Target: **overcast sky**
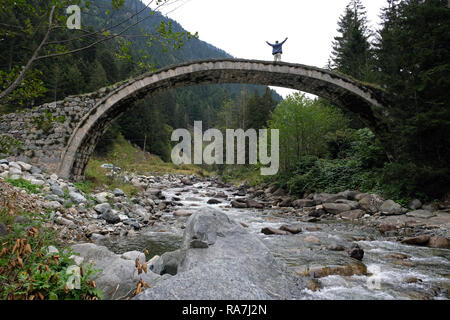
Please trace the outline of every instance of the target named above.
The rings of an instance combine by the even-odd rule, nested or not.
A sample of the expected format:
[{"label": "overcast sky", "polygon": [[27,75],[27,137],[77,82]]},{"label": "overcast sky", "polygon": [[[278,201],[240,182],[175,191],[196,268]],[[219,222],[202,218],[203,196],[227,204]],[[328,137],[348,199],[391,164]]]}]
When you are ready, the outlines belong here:
[{"label": "overcast sky", "polygon": [[[162,7],[161,12],[180,23],[187,30],[191,32],[198,32],[200,39],[222,49],[237,58],[268,60],[272,60],[271,49],[264,41],[273,43],[277,40],[281,41],[289,37],[283,48],[282,61],[304,64],[321,67],[325,66],[330,55],[333,38],[337,35],[336,29],[338,20],[349,0],[181,0],[172,6]],[[387,0],[362,0],[367,12],[370,25],[375,29],[379,22],[380,9],[386,5]],[[279,93],[285,96],[292,90],[276,88]]]}]

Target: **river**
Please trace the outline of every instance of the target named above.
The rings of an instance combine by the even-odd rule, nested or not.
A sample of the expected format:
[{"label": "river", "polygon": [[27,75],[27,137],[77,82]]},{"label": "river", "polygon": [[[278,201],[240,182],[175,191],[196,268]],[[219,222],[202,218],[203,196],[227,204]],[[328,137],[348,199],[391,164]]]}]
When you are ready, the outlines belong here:
[{"label": "river", "polygon": [[[429,248],[406,245],[387,240],[376,230],[360,224],[335,221],[303,222],[296,215],[289,215],[279,208],[263,209],[265,210],[231,208],[228,201],[215,205],[207,204],[208,193],[223,191],[232,199],[236,198],[231,194],[237,190],[219,188],[208,182],[203,182],[190,186],[163,189],[163,192],[167,199],[178,197],[183,206],[180,208],[196,210],[206,206],[211,206],[223,211],[231,218],[246,225],[248,231],[257,235],[265,244],[276,258],[285,265],[291,284],[291,292],[294,299],[302,300],[309,299],[333,300],[374,299],[450,299],[450,250]],[[160,221],[142,231],[137,237],[110,237],[99,242],[118,254],[132,250],[149,251],[147,258],[177,249],[181,242],[184,225],[187,218],[173,216],[172,211],[163,214]],[[345,251],[336,251],[338,247],[350,248],[355,242],[366,252],[362,261],[367,268],[368,273],[364,275],[341,276],[335,274],[319,278],[321,289],[316,292],[304,288],[304,274],[320,266],[345,266],[354,265],[356,261]],[[286,236],[266,235],[260,232],[263,227],[279,227],[284,224],[300,226],[302,230],[300,234]]]}]

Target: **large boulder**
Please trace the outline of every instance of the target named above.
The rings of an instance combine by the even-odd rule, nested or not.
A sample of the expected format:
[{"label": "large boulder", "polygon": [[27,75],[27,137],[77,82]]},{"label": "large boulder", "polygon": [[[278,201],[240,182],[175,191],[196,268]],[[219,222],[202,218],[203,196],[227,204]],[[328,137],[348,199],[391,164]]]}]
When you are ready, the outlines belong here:
[{"label": "large boulder", "polygon": [[450,240],[442,236],[435,236],[431,237],[428,243],[428,246],[432,248],[442,248],[446,249],[450,248]]},{"label": "large boulder", "polygon": [[436,214],[430,211],[426,210],[417,210],[410,212],[406,214],[409,217],[425,219],[428,219],[433,217],[437,215]]},{"label": "large boulder", "polygon": [[69,196],[71,199],[75,204],[86,203],[87,201],[85,197],[81,194],[77,192],[73,191],[69,193]]},{"label": "large boulder", "polygon": [[421,235],[419,236],[411,237],[403,239],[403,240],[400,242],[404,244],[415,245],[426,245],[428,244],[430,240],[430,236],[428,235]]},{"label": "large boulder", "polygon": [[229,219],[227,215],[212,208],[205,208],[192,215],[187,222],[182,246],[180,250],[171,254],[166,254],[166,263],[159,264],[160,258],[155,266],[155,271],[167,270],[167,264],[171,265],[172,270],[176,267],[177,274],[157,283],[133,299],[140,300],[159,300],[164,299],[175,300],[245,300],[290,299],[287,280],[283,268],[257,236],[250,234],[238,223]]},{"label": "large boulder", "polygon": [[108,192],[102,192],[94,195],[95,198],[98,203],[107,203],[108,201],[109,200],[113,198],[115,196],[112,193]]},{"label": "large boulder", "polygon": [[383,215],[399,215],[404,213],[403,209],[400,204],[399,204],[392,200],[387,200],[383,202],[384,203],[380,206],[380,210]]},{"label": "large boulder", "polygon": [[381,197],[375,194],[369,194],[371,195],[367,195],[360,200],[359,201],[359,205],[362,209],[371,214],[378,213],[376,212],[380,211],[380,207],[383,205],[384,201]]},{"label": "large boulder", "polygon": [[103,291],[104,299],[109,300],[123,299],[127,298],[140,280],[141,279],[152,286],[161,278],[161,276],[148,270],[139,275],[134,260],[130,260],[128,256],[122,257],[110,251],[105,246],[100,246],[90,243],[86,243],[71,246],[73,252],[77,253],[83,258],[84,264],[89,264],[102,271],[95,275],[94,279],[98,288]]},{"label": "large boulder", "polygon": [[296,208],[312,207],[315,206],[315,202],[314,200],[306,199],[298,199],[293,202],[293,206]]},{"label": "large boulder", "polygon": [[341,218],[345,220],[357,220],[361,218],[365,215],[365,212],[361,210],[357,209],[358,210],[354,210],[343,212],[340,215]]},{"label": "large boulder", "polygon": [[246,202],[248,208],[264,209],[264,205],[253,199],[248,199]]},{"label": "large boulder", "polygon": [[323,206],[324,210],[331,214],[340,214],[340,213],[352,210],[352,208],[350,205],[343,203],[324,203]]},{"label": "large boulder", "polygon": [[420,209],[422,206],[422,202],[418,199],[415,199],[411,200],[411,201],[408,206],[409,209],[414,210]]}]

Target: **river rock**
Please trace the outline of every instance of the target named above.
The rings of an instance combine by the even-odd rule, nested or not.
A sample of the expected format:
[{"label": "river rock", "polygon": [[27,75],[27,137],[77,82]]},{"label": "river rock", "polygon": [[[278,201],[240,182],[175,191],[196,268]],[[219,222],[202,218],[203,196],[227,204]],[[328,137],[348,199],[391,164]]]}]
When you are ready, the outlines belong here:
[{"label": "river rock", "polygon": [[330,251],[345,251],[345,247],[341,245],[333,244],[330,245],[325,248]]},{"label": "river rock", "polygon": [[365,215],[365,212],[361,210],[357,209],[358,210],[354,210],[343,212],[340,215],[341,218],[345,220],[357,220],[361,218]]},{"label": "river rock", "polygon": [[353,263],[346,265],[317,266],[314,266],[301,273],[300,275],[306,276],[308,275],[314,278],[319,278],[326,277],[332,275],[348,276],[359,275],[367,275],[367,267],[363,263],[357,262],[358,263]]},{"label": "river rock", "polygon": [[178,272],[178,268],[184,257],[185,253],[180,250],[174,251],[165,253],[160,257],[154,261],[152,271],[158,274],[163,275],[167,274],[172,275],[176,275]]},{"label": "river rock", "polygon": [[409,209],[414,210],[420,209],[422,206],[422,202],[418,199],[415,199],[411,200],[411,201],[408,206]]},{"label": "river rock", "polygon": [[437,204],[433,203],[429,203],[422,206],[423,211],[424,210],[431,211],[431,212],[436,211],[439,209]]},{"label": "river rock", "polygon": [[149,188],[151,189],[147,189],[147,191],[145,193],[146,196],[152,198],[153,200],[160,199],[163,195],[162,196],[162,191],[159,189],[153,188]]},{"label": "river rock", "polygon": [[408,256],[404,254],[400,253],[390,253],[385,256],[386,260],[387,259],[404,260],[408,258]]},{"label": "river rock", "polygon": [[125,299],[136,286],[140,279],[151,285],[158,282],[161,276],[150,271],[138,275],[135,265],[135,261],[121,258],[121,256],[113,253],[103,246],[100,246],[89,243],[84,244],[78,244],[71,247],[74,252],[80,254],[84,259],[83,265],[90,264],[102,271],[98,274],[94,275],[94,279],[98,288],[104,292],[104,299],[108,300],[117,299]]},{"label": "river rock", "polygon": [[430,236],[428,235],[421,235],[419,236],[406,238],[401,241],[401,243],[405,244],[414,245],[427,245],[430,240]]},{"label": "river rock", "polygon": [[208,200],[207,203],[208,204],[214,204],[212,205],[217,204],[223,203],[219,200],[214,198],[212,198]]},{"label": "river rock", "polygon": [[306,288],[314,292],[319,291],[321,289],[321,285],[319,281],[316,279],[309,279],[306,284]]},{"label": "river rock", "polygon": [[107,203],[109,199],[111,199],[113,198],[113,194],[108,192],[102,192],[94,195],[94,197],[98,203]]},{"label": "river rock", "polygon": [[121,221],[121,220],[117,213],[113,210],[110,209],[106,211],[100,216],[100,218],[105,220],[107,223],[111,224],[115,224]]},{"label": "river rock", "polygon": [[302,208],[307,207],[311,207],[315,206],[315,202],[314,200],[304,199],[297,199],[299,200],[295,200],[292,204],[292,206],[299,209]]},{"label": "river rock", "polygon": [[352,209],[350,205],[341,203],[324,203],[323,206],[324,210],[331,214],[339,214],[343,212],[349,211]]},{"label": "river rock", "polygon": [[132,212],[137,216],[141,218],[146,221],[150,219],[151,215],[152,214],[143,207],[138,204],[135,204],[133,207]]},{"label": "river rock", "polygon": [[450,240],[442,236],[434,236],[432,237],[431,237],[428,243],[428,246],[432,248],[438,248],[449,249],[450,247]]},{"label": "river rock", "polygon": [[70,191],[72,192],[69,192],[69,196],[73,202],[77,204],[86,203],[87,201],[85,197],[79,193],[74,191]]},{"label": "river rock", "polygon": [[264,205],[253,199],[248,199],[246,202],[248,208],[264,209]]},{"label": "river rock", "polygon": [[45,208],[48,209],[55,210],[61,208],[62,204],[57,201],[49,201],[51,202],[46,202],[44,205]]},{"label": "river rock", "polygon": [[112,209],[110,204],[108,203],[103,203],[96,205],[94,208],[95,211],[100,214],[103,214]]},{"label": "river rock", "polygon": [[436,214],[427,210],[415,210],[417,211],[408,212],[406,215],[406,216],[411,217],[424,219],[428,219],[433,217],[437,215]]},{"label": "river rock", "polygon": [[279,230],[286,231],[292,234],[297,234],[302,232],[302,231],[301,227],[297,226],[286,225],[282,225],[279,229]]},{"label": "river rock", "polygon": [[18,161],[17,164],[19,164],[19,165],[23,171],[30,171],[32,167],[32,165],[25,163],[21,161]]},{"label": "river rock", "polygon": [[349,200],[356,200],[357,195],[361,193],[360,192],[351,190],[346,190],[342,192],[340,192],[336,195],[341,196],[342,196]]},{"label": "river rock", "polygon": [[232,200],[234,201],[231,201],[231,204],[233,208],[247,208],[247,204],[245,202],[241,202],[236,200]]},{"label": "river rock", "polygon": [[226,192],[221,191],[217,192],[214,196],[215,198],[219,198],[226,199],[229,197],[224,193]]},{"label": "river rock", "polygon": [[304,238],[303,241],[305,241],[305,242],[317,245],[321,244],[320,239],[316,238],[318,237],[313,236],[308,236]]},{"label": "river rock", "polygon": [[273,228],[269,227],[265,227],[261,229],[261,233],[268,235],[287,235],[291,234],[289,232],[278,229]]},{"label": "river rock", "polygon": [[373,214],[379,211],[381,206],[384,202],[384,200],[379,196],[375,194],[365,195],[360,201],[359,199],[359,205],[362,209],[371,214]]},{"label": "river rock", "polygon": [[292,199],[289,197],[282,199],[280,203],[277,205],[280,207],[292,207]]},{"label": "river rock", "polygon": [[115,197],[122,197],[126,195],[124,191],[118,188],[114,189],[113,193]]},{"label": "river rock", "polygon": [[380,206],[380,210],[383,215],[398,215],[403,214],[403,209],[400,204],[397,203],[392,200],[387,200],[383,202],[384,203]]},{"label": "river rock", "polygon": [[174,212],[173,211],[173,215],[177,217],[188,217],[195,213],[195,211],[193,210],[178,210]]},{"label": "river rock", "polygon": [[[180,251],[181,258],[177,270],[177,274],[157,283],[133,299],[140,300],[171,300],[176,299],[187,300],[243,300],[290,299],[287,278],[281,266],[258,237],[249,233],[240,225],[221,212],[210,208],[204,208],[189,218],[186,227],[182,247]],[[195,238],[209,243],[208,248],[191,248],[190,244]]]},{"label": "river rock", "polygon": [[52,193],[60,197],[65,197],[65,193],[64,192],[59,186],[60,185],[54,184],[52,184],[50,188],[51,188]]},{"label": "river rock", "polygon": [[9,170],[9,174],[12,175],[21,175],[22,173],[21,169],[16,167],[12,167],[10,166]]},{"label": "river rock", "polygon": [[359,245],[355,244],[350,248],[349,255],[349,256],[353,258],[361,261],[363,259],[364,255],[364,251]]}]

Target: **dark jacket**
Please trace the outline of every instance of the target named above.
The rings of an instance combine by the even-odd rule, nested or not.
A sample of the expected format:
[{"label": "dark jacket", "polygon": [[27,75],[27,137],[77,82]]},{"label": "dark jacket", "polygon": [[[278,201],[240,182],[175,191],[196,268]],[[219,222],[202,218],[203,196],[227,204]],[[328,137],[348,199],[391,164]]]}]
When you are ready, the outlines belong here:
[{"label": "dark jacket", "polygon": [[279,53],[282,54],[283,52],[282,53],[282,48],[283,44],[287,41],[287,37],[283,42],[274,44],[272,44],[268,42],[266,43],[269,45],[273,47],[273,51],[272,54],[274,55]]}]

